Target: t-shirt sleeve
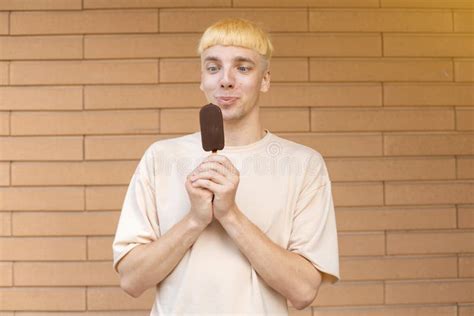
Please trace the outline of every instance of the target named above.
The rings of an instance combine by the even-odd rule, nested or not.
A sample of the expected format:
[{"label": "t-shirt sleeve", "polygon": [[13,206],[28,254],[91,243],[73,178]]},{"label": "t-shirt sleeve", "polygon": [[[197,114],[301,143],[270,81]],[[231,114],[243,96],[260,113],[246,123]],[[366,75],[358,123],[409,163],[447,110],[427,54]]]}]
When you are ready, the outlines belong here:
[{"label": "t-shirt sleeve", "polygon": [[299,254],[312,263],[322,274],[323,283],[329,281],[333,283],[340,279],[339,272],[339,261],[337,233],[335,215],[331,186],[331,182],[322,156],[318,154],[313,156],[308,165],[304,179],[303,187],[298,197],[294,214],[292,229],[288,245],[288,250]]},{"label": "t-shirt sleeve", "polygon": [[122,258],[135,247],[144,244],[157,240],[160,234],[154,188],[154,173],[153,154],[149,147],[140,161],[132,177],[125,196],[114,240],[112,245],[113,251],[113,267],[117,272],[117,265]]}]

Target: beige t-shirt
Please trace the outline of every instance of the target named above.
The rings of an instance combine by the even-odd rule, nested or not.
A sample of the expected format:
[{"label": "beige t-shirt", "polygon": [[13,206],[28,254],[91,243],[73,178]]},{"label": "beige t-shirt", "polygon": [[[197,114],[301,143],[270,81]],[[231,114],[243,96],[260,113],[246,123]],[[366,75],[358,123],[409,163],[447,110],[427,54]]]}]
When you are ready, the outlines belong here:
[{"label": "beige t-shirt", "polygon": [[[337,234],[330,179],[322,156],[315,150],[282,138],[268,131],[265,136],[257,142],[243,146],[227,146],[217,154],[226,156],[240,172],[240,181],[236,195],[236,203],[240,210],[274,242],[283,248],[307,258],[323,275],[323,280],[335,281],[339,279],[339,267]],[[287,299],[269,286],[256,272],[217,220],[214,220],[201,234],[172,272],[156,287],[157,292],[151,315],[288,315]],[[136,246],[157,240],[185,216],[189,212],[190,202],[185,187],[186,176],[211,153],[203,151],[201,144],[201,136],[198,132],[184,136],[155,142],[146,151],[138,165],[127,191],[113,245],[114,268],[127,253]]]}]

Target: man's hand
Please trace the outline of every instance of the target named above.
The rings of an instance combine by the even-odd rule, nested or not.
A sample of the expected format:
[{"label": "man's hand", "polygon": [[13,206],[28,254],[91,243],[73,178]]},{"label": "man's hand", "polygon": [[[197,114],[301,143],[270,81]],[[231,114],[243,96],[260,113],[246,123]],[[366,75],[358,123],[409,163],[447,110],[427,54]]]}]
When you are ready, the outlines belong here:
[{"label": "man's hand", "polygon": [[213,217],[212,203],[213,193],[205,188],[200,188],[192,185],[191,179],[197,172],[197,168],[186,177],[185,187],[190,199],[191,204],[191,208],[190,212],[192,217],[196,223],[203,226],[207,226],[212,221]]},{"label": "man's hand", "polygon": [[216,219],[220,220],[228,215],[236,208],[235,197],[239,181],[239,171],[236,169],[228,158],[222,155],[212,154],[205,159],[195,170],[195,175],[191,176],[192,186],[195,188],[199,188],[208,190],[214,193],[213,209]]}]

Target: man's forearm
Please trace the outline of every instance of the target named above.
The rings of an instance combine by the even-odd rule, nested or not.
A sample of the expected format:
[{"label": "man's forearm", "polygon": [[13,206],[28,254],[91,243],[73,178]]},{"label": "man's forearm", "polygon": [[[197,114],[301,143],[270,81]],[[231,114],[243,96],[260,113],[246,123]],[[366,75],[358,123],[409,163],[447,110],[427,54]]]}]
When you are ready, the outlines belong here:
[{"label": "man's forearm", "polygon": [[312,302],[316,295],[321,281],[321,274],[303,257],[295,253],[290,252],[276,244],[271,240],[236,207],[226,218],[220,219],[221,224],[237,245],[242,253],[246,256],[255,270],[263,279],[267,284],[287,298],[297,308],[302,309]]},{"label": "man's forearm", "polygon": [[119,262],[118,269],[120,275],[121,287],[129,294],[135,297],[139,296],[146,290],[162,281],[176,266],[190,247],[197,239],[205,227],[196,223],[188,212],[185,217],[157,240],[148,244],[137,246],[132,250]]}]

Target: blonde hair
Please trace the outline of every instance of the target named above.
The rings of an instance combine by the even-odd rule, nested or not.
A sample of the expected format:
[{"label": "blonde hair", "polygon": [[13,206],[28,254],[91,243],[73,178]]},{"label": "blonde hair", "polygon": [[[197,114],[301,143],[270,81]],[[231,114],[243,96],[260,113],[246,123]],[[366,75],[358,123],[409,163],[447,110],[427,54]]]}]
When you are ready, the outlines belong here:
[{"label": "blonde hair", "polygon": [[219,21],[208,27],[203,34],[200,40],[197,51],[200,56],[204,50],[212,46],[218,45],[229,46],[229,45],[242,47],[251,49],[257,52],[268,61],[271,59],[273,48],[270,38],[267,32],[265,31],[255,23],[241,18],[227,18]]}]

